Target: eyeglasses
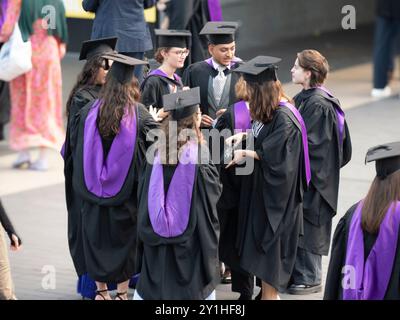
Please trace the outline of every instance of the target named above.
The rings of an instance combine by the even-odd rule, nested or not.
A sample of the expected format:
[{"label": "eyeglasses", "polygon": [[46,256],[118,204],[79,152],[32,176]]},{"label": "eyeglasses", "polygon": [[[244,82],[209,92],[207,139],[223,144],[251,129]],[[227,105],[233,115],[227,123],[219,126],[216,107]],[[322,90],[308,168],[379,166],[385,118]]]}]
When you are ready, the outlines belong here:
[{"label": "eyeglasses", "polygon": [[184,50],[173,51],[173,53],[177,55],[182,57],[184,56],[188,56],[190,52],[190,50],[186,49]]}]

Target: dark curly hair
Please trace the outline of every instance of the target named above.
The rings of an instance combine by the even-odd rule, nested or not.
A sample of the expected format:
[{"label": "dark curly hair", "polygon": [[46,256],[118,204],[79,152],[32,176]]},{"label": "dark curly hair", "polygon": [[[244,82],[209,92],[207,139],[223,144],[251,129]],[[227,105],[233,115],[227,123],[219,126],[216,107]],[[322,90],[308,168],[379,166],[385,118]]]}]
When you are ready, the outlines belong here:
[{"label": "dark curly hair", "polygon": [[122,84],[111,75],[111,73],[107,73],[106,82],[102,88],[99,97],[102,103],[98,120],[98,125],[99,131],[102,137],[112,137],[119,133],[120,124],[126,108],[129,114],[133,115],[137,103],[140,99],[139,83],[137,79],[133,77],[132,81],[125,84]]}]

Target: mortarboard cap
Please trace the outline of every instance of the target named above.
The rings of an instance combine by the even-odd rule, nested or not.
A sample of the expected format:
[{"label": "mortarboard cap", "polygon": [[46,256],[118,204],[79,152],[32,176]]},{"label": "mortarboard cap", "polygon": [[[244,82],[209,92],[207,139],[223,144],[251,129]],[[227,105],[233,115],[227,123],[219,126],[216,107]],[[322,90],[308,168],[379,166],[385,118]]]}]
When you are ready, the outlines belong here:
[{"label": "mortarboard cap", "polygon": [[167,48],[175,47],[182,48],[190,48],[190,44],[191,38],[192,35],[190,31],[186,30],[165,30],[157,29],[156,28],[155,33],[157,37],[157,47],[160,48],[166,47]]},{"label": "mortarboard cap", "polygon": [[282,60],[280,58],[267,56],[257,56],[249,61],[240,65],[240,66],[232,71],[238,72],[243,74],[245,81],[252,82],[263,83],[269,81],[277,81],[277,76],[276,72],[277,68],[276,64]]},{"label": "mortarboard cap", "polygon": [[391,174],[400,169],[400,142],[393,142],[395,143],[390,143],[376,146],[369,149],[367,152],[365,160],[366,163],[373,161],[376,161],[376,171],[377,175],[380,179],[384,179]]},{"label": "mortarboard cap", "polygon": [[200,102],[200,89],[201,88],[198,87],[188,90],[179,91],[176,93],[165,95],[163,97],[163,106],[165,111],[170,111],[173,119],[178,120],[185,118],[195,113],[198,109]]},{"label": "mortarboard cap", "polygon": [[102,55],[105,59],[112,60],[113,62],[110,71],[111,76],[118,80],[121,84],[125,84],[131,81],[134,75],[134,70],[135,66],[140,65],[144,65],[149,64],[145,61],[137,59],[124,55],[116,53],[110,53]]},{"label": "mortarboard cap", "polygon": [[108,38],[105,38],[93,40],[83,41],[80,53],[79,60],[86,60],[91,58],[97,55],[100,55],[106,53],[110,53],[114,52],[118,38],[116,37],[112,37]]},{"label": "mortarboard cap", "polygon": [[210,43],[215,45],[222,44],[229,44],[235,41],[235,34],[237,29],[239,25],[237,22],[230,22],[222,21],[220,22],[210,22],[206,23],[202,30],[200,31],[200,35],[207,35]]}]

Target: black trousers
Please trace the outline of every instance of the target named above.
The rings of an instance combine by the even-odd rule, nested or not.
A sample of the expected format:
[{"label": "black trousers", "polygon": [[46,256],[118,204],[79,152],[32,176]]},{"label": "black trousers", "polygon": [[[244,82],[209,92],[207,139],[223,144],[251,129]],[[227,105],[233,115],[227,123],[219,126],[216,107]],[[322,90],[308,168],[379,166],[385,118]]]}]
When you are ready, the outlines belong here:
[{"label": "black trousers", "polygon": [[254,277],[246,272],[242,271],[235,270],[231,268],[232,286],[232,291],[240,293],[240,294],[245,296],[252,297],[254,290]]},{"label": "black trousers", "polygon": [[312,286],[321,284],[322,280],[322,256],[305,250],[301,248],[298,248],[296,260],[294,268],[292,275],[292,283],[299,285],[308,285]]}]

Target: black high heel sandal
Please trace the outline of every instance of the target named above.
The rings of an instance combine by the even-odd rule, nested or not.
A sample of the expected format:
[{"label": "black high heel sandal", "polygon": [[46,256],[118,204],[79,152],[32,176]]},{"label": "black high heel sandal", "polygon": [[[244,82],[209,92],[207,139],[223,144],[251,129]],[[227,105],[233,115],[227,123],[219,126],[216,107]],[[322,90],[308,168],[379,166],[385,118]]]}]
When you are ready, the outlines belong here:
[{"label": "black high heel sandal", "polygon": [[114,300],[126,300],[122,298],[122,296],[127,295],[128,292],[126,291],[124,292],[117,292],[116,296]]},{"label": "black high heel sandal", "polygon": [[104,292],[108,292],[108,289],[103,289],[105,290],[96,290],[96,295],[94,299],[95,301],[96,299],[96,297],[99,296],[104,300],[107,300],[105,296],[103,294]]}]

